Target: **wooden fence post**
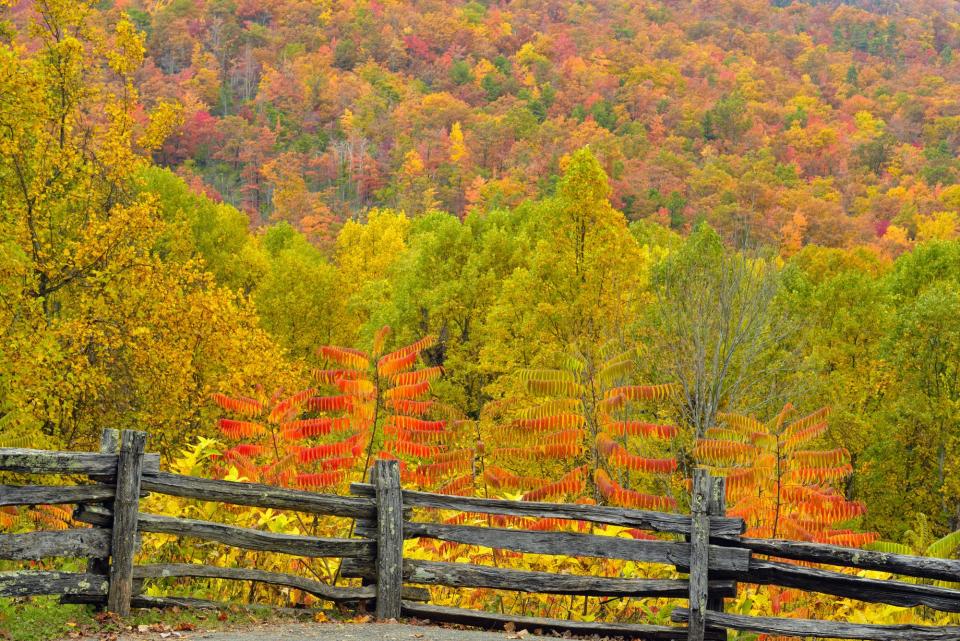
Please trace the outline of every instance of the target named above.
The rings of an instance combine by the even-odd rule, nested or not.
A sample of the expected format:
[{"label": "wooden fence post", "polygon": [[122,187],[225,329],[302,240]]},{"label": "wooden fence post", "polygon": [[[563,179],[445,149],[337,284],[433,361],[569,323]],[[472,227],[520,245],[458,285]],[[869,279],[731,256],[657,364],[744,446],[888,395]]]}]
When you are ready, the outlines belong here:
[{"label": "wooden fence post", "polygon": [[[119,432],[115,429],[107,428],[102,431],[100,446],[100,452],[106,454],[116,454],[119,444]],[[109,557],[100,559],[96,558],[88,560],[88,572],[94,574],[109,575]],[[113,501],[105,501],[102,505],[112,510],[113,508]]]},{"label": "wooden fence post", "polygon": [[[716,516],[721,517],[726,516],[726,478],[722,477],[711,477],[710,492],[708,511],[710,517]],[[708,597],[707,604],[707,609],[712,611],[725,612],[724,596],[720,596]]]},{"label": "wooden fence post", "polygon": [[111,551],[110,576],[107,605],[107,609],[122,616],[128,616],[130,612],[130,604],[133,592],[133,563],[136,546],[138,513],[142,465],[147,433],[124,430],[121,437],[116,480]]},{"label": "wooden fence post", "polygon": [[376,569],[377,593],[375,614],[378,620],[399,619],[401,612],[402,573],[403,549],[403,512],[398,460],[377,460],[374,465],[373,478],[376,493],[377,519],[377,552]]},{"label": "wooden fence post", "polygon": [[693,475],[691,502],[690,566],[689,579],[689,604],[688,641],[703,641],[705,634],[705,611],[707,607],[708,593],[709,534],[710,532],[709,517],[710,475],[706,469],[696,468]]}]

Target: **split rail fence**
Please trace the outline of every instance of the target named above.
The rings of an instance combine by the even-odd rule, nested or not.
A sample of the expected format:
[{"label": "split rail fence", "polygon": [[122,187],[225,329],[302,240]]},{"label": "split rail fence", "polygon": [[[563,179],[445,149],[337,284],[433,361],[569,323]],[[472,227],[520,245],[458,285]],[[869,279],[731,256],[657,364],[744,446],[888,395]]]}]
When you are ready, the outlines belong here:
[{"label": "split rail fence", "polygon": [[[213,480],[161,472],[158,454],[144,454],[146,436],[143,432],[105,430],[98,454],[0,448],[0,471],[28,474],[86,476],[90,484],[60,486],[0,485],[0,507],[75,503],[74,519],[93,527],[0,535],[0,559],[22,561],[60,557],[89,559],[84,572],[26,571],[0,572],[0,597],[60,594],[65,601],[98,604],[124,616],[134,607],[219,605],[194,599],[142,596],[143,580],[171,577],[197,577],[260,582],[298,589],[328,601],[349,604],[373,601],[378,619],[408,617],[494,628],[510,623],[521,628],[644,639],[726,639],[727,629],[808,638],[835,638],[886,641],[957,641],[960,627],[860,624],[832,621],[748,616],[724,613],[724,599],[736,596],[737,582],[777,586],[902,607],[924,607],[943,612],[960,612],[960,590],[929,582],[960,582],[960,561],[892,554],[803,542],[745,538],[743,521],[725,516],[724,481],[698,469],[693,478],[690,516],[592,505],[527,502],[443,495],[401,489],[397,461],[376,461],[369,484],[352,484],[350,496],[314,493],[243,482]],[[674,626],[631,623],[584,622],[511,615],[429,604],[428,585],[587,596],[685,599],[688,606],[672,611]],[[140,532],[197,538],[246,549],[310,557],[341,558],[341,576],[365,579],[361,586],[343,587],[284,573],[193,564],[135,564]],[[422,538],[528,553],[618,559],[669,565],[688,576],[681,580],[581,576],[404,558],[404,540]],[[348,518],[356,521],[352,538],[329,538],[280,534],[224,524],[139,512],[139,498],[147,492],[225,503]],[[626,527],[673,535],[676,540],[639,540],[572,532],[557,532],[460,525],[411,520],[417,508],[497,515],[560,519]],[[786,560],[833,567],[880,571],[912,579],[873,579],[833,569],[803,566]]]}]

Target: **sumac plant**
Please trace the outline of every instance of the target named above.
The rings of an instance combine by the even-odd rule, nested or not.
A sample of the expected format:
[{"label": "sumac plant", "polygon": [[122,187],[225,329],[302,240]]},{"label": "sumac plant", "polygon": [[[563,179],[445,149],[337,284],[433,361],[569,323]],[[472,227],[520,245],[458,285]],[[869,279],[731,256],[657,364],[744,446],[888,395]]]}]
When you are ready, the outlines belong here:
[{"label": "sumac plant", "polygon": [[239,398],[216,394],[212,399],[232,416],[219,419],[219,430],[231,445],[222,455],[223,463],[234,467],[245,477],[276,484],[329,490],[342,487],[349,481],[363,479],[374,457],[400,459],[403,483],[415,487],[446,490],[473,487],[473,449],[458,447],[458,428],[463,424],[449,407],[431,398],[431,385],[444,373],[440,366],[425,367],[420,356],[435,340],[429,336],[389,352],[384,349],[391,330],[385,327],[376,333],[371,353],[349,347],[326,345],[317,350],[321,365],[313,371],[314,386],[287,396],[277,395],[269,399]]},{"label": "sumac plant", "polygon": [[718,427],[707,430],[705,437],[697,441],[693,454],[699,461],[727,479],[728,514],[744,518],[748,527],[747,536],[770,538],[788,538],[847,546],[861,546],[876,539],[876,534],[855,531],[847,525],[865,512],[862,503],[847,500],[836,487],[852,473],[849,453],[845,448],[815,449],[812,445],[827,429],[828,408],[822,408],[806,416],[790,419],[796,412],[789,403],[768,422],[762,422],[753,417],[733,414],[720,414]]},{"label": "sumac plant", "polygon": [[483,477],[489,490],[527,500],[583,500],[644,509],[672,509],[677,502],[665,493],[669,490],[668,478],[677,468],[676,459],[670,451],[670,440],[677,432],[675,427],[657,422],[649,407],[651,402],[667,399],[674,389],[669,385],[630,385],[636,352],[632,350],[611,355],[595,364],[584,358],[569,358],[561,368],[522,370],[516,374],[524,395],[491,405],[488,414],[488,439],[499,446],[485,449]]}]

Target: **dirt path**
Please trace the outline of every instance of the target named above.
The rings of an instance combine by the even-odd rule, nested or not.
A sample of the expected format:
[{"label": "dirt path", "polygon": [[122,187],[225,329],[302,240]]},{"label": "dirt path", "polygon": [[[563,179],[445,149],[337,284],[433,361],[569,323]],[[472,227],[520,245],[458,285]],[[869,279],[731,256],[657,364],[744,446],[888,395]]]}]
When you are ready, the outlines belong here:
[{"label": "dirt path", "polygon": [[248,629],[218,632],[190,632],[164,636],[159,634],[123,635],[120,641],[142,641],[158,639],[193,641],[407,641],[506,641],[510,639],[521,639],[525,640],[544,639],[521,631],[513,633],[456,630],[430,626],[418,626],[402,624],[293,623],[289,624],[253,626]]}]

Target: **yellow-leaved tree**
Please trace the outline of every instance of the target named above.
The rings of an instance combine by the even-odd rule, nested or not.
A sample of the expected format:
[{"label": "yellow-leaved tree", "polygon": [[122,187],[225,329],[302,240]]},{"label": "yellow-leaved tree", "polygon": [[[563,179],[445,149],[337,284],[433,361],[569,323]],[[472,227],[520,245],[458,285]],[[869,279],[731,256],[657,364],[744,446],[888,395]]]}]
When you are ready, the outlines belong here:
[{"label": "yellow-leaved tree", "polygon": [[179,106],[162,102],[145,111],[132,79],[144,57],[143,35],[125,18],[110,24],[86,2],[51,0],[33,4],[30,27],[0,45],[0,332],[4,345],[0,358],[0,444],[42,447],[95,447],[102,427],[147,429],[151,435],[150,448],[157,450],[197,433],[209,409],[205,399],[213,389],[243,390],[254,380],[282,379],[283,357],[257,325],[255,316],[246,301],[217,286],[198,259],[167,259],[158,247],[167,223],[159,213],[157,196],[138,188],[137,176],[148,164],[144,154],[159,145],[179,120]]},{"label": "yellow-leaved tree", "polygon": [[[614,408],[618,388],[639,382],[643,349],[636,337],[636,319],[651,300],[648,285],[651,257],[631,236],[622,213],[612,208],[607,177],[593,153],[586,147],[565,158],[555,196],[527,208],[526,233],[541,240],[530,243],[529,266],[516,269],[504,283],[502,293],[487,320],[487,341],[482,353],[482,367],[504,375],[488,390],[505,402],[489,406],[483,437],[489,446],[492,468],[487,476],[493,485],[556,499],[586,497],[623,503],[666,506],[671,502],[622,491],[644,490],[644,494],[663,494],[668,488],[646,484],[649,478],[618,473],[608,461],[622,460],[629,438],[644,436],[638,433],[626,434],[607,425],[629,419],[656,423],[656,413],[624,413],[626,402]],[[659,472],[672,472],[673,465],[652,463],[668,456],[651,442],[652,449],[633,448],[629,456],[642,454]],[[630,401],[666,397],[668,390],[649,389]],[[495,447],[509,431],[512,448]],[[639,457],[630,464],[641,466]]]}]

